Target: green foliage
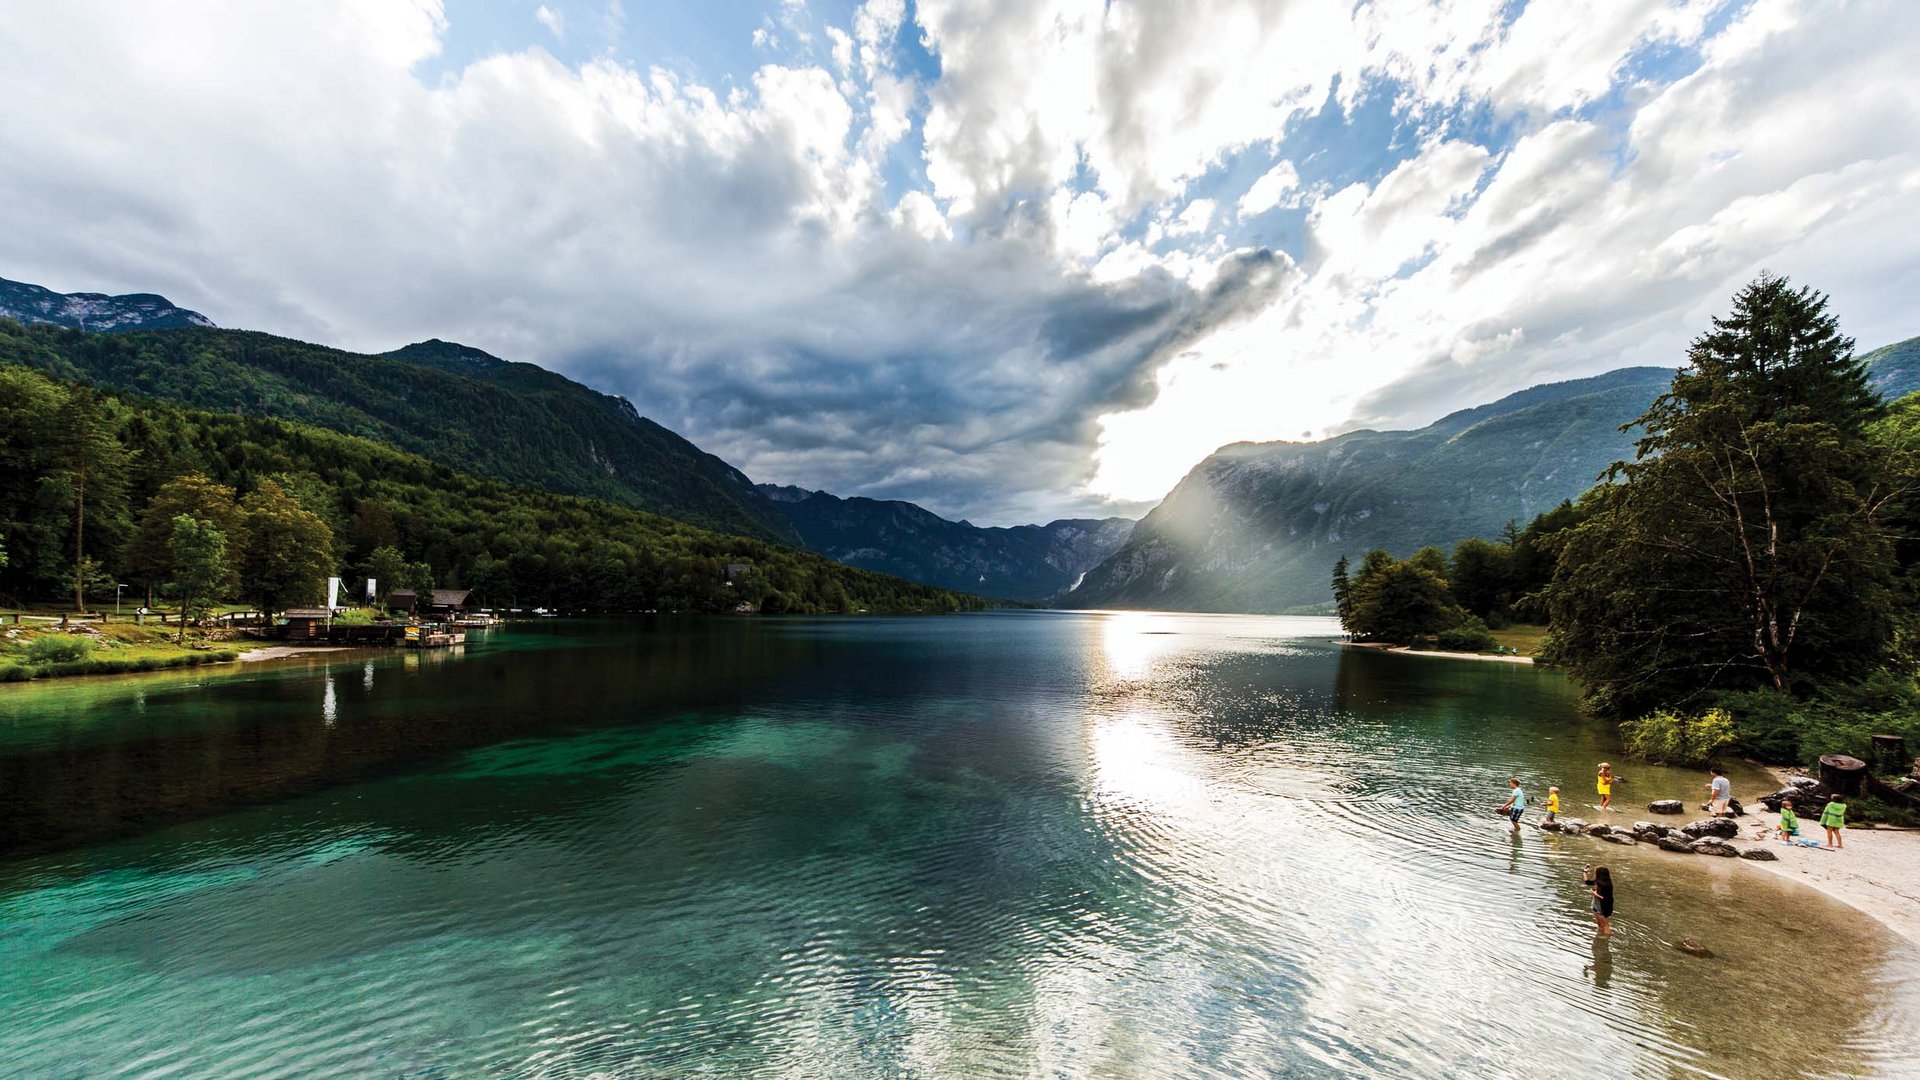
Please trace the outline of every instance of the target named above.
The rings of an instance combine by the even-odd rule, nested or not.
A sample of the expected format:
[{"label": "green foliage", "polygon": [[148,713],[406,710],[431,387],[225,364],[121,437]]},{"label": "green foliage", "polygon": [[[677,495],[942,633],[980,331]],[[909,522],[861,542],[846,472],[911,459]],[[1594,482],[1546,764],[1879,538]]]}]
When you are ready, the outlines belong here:
[{"label": "green foliage", "polygon": [[1889,733],[1903,736],[1912,744],[1920,744],[1920,695],[1912,679],[1892,672],[1882,672],[1855,683],[1835,685],[1805,699],[1769,689],[1722,694],[1720,704],[1733,715],[1740,749],[1762,760],[1810,765],[1826,754],[1842,754],[1872,760],[1872,734]]},{"label": "green foliage", "polygon": [[1352,593],[1352,585],[1349,572],[1350,568],[1348,557],[1342,554],[1335,564],[1332,577],[1332,590],[1335,606],[1335,611],[1343,626],[1350,625],[1353,616]]},{"label": "green foliage", "polygon": [[83,637],[57,633],[37,635],[28,644],[24,653],[27,664],[44,665],[73,662],[83,660],[91,653],[93,646],[92,642]]},{"label": "green foliage", "polygon": [[1484,652],[1493,650],[1497,643],[1484,621],[1477,616],[1470,615],[1460,625],[1441,630],[1436,636],[1436,644],[1441,649],[1449,651],[1472,652]]},{"label": "green foliage", "polygon": [[365,575],[374,580],[378,599],[383,601],[391,591],[405,587],[404,579],[408,566],[405,556],[397,547],[387,544],[372,550],[364,565]]},{"label": "green foliage", "polygon": [[1629,752],[1645,760],[1677,766],[1698,767],[1707,765],[1716,754],[1737,741],[1733,717],[1725,710],[1714,708],[1696,716],[1664,710],[1621,724],[1624,741]]},{"label": "green foliage", "polygon": [[276,481],[267,480],[241,501],[249,543],[240,565],[241,589],[257,599],[263,611],[277,611],[294,606],[318,603],[324,599],[327,578],[334,574],[332,531],[325,521],[293,500]]},{"label": "green foliage", "polygon": [[1398,562],[1382,550],[1369,552],[1352,584],[1350,617],[1342,621],[1348,631],[1360,640],[1405,644],[1462,624],[1467,616],[1454,601],[1445,579],[1433,569],[1436,562],[1444,566],[1444,556],[1435,549],[1428,549],[1413,559]]},{"label": "green foliage", "polygon": [[[0,362],[32,367],[54,376],[221,412],[283,419],[377,440],[449,467],[515,484],[606,499],[765,540],[797,540],[784,518],[735,469],[668,430],[638,415],[627,401],[592,391],[557,374],[444,342],[425,342],[382,356],[360,355],[254,332],[193,328],[101,334],[0,320]],[[335,528],[342,522],[306,499],[314,490],[282,482],[295,499]],[[257,475],[312,473],[306,462],[277,462]],[[356,554],[394,538],[376,538]],[[341,509],[351,516],[352,499],[343,498]]]},{"label": "green foliage", "polygon": [[[474,588],[482,605],[601,611],[731,611],[742,601],[724,579],[728,562],[751,562],[756,587],[783,594],[794,614],[846,611],[951,611],[983,607],[983,600],[848,567],[766,541],[721,534],[612,503],[520,488],[467,475],[368,440],[274,420],[192,410],[100,394],[93,403],[113,423],[131,464],[128,502],[143,512],[168,482],[194,473],[243,493],[243,571],[249,595],[264,598],[263,582],[276,577],[282,604],[319,600],[335,562],[325,524],[284,493],[263,497],[275,474],[306,473],[332,488],[350,532],[372,537],[390,529],[393,549],[445,587]],[[54,465],[46,451],[45,420],[68,402],[68,389],[38,374],[0,363],[0,532],[7,536],[14,558],[0,570],[0,594],[45,596],[66,587],[72,572],[68,507],[59,497],[45,498]],[[256,512],[296,549],[293,555],[255,534]],[[109,572],[125,572],[125,548],[98,552]],[[363,565],[380,545],[347,551],[348,561]],[[289,561],[293,565],[285,575],[264,572]],[[0,319],[0,339],[11,324]]]},{"label": "green foliage", "polygon": [[129,575],[151,585],[173,578],[178,574],[174,536],[177,519],[183,515],[215,527],[222,537],[228,574],[208,585],[204,596],[230,594],[239,584],[232,568],[244,551],[245,516],[237,504],[235,489],[196,472],[170,478],[156,490],[138,517],[138,525],[125,554]]},{"label": "green foliage", "polygon": [[1617,464],[1608,481],[1582,500],[1588,516],[1565,538],[1546,600],[1553,628],[1549,659],[1569,669],[1595,710],[1620,717],[1687,705],[1717,692],[1765,687],[1793,694],[1862,678],[1888,661],[1895,637],[1892,555],[1884,517],[1889,508],[1890,454],[1869,439],[1879,406],[1822,296],[1765,275],[1736,294],[1732,313],[1691,344],[1687,365],[1638,423],[1645,431],[1633,461]]},{"label": "green foliage", "polygon": [[1504,619],[1512,601],[1514,557],[1512,543],[1496,543],[1477,538],[1469,538],[1456,544],[1449,568],[1448,577],[1454,597],[1465,610],[1484,620]]},{"label": "green foliage", "polygon": [[227,554],[227,541],[221,529],[212,522],[198,519],[187,513],[175,514],[169,540],[167,560],[173,576],[171,586],[179,596],[181,620],[177,640],[183,641],[188,620],[200,614],[220,586],[232,579],[233,573]]}]

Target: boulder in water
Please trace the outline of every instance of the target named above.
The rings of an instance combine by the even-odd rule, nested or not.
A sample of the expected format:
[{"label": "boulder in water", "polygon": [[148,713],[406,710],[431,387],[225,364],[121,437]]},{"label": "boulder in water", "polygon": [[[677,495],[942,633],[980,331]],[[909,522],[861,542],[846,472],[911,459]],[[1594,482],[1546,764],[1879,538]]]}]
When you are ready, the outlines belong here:
[{"label": "boulder in water", "polygon": [[1695,852],[1690,842],[1675,835],[1669,835],[1658,839],[1657,844],[1661,849],[1673,852],[1690,854]]},{"label": "boulder in water", "polygon": [[1563,827],[1562,823],[1556,820],[1546,820],[1538,823],[1536,827],[1542,831],[1558,833],[1562,831]]},{"label": "boulder in water", "polygon": [[1587,822],[1577,818],[1568,818],[1561,821],[1561,831],[1570,834],[1580,834],[1587,828]]},{"label": "boulder in water", "polygon": [[1605,837],[1614,831],[1612,826],[1605,823],[1595,823],[1584,828],[1584,834],[1590,836],[1600,838]]},{"label": "boulder in water", "polygon": [[1635,821],[1632,826],[1631,831],[1637,836],[1650,833],[1655,837],[1665,836],[1671,831],[1670,827],[1647,821]]},{"label": "boulder in water", "polygon": [[1729,818],[1709,818],[1695,821],[1681,827],[1679,831],[1686,836],[1695,839],[1710,837],[1729,839],[1738,835],[1740,826]]},{"label": "boulder in water", "polygon": [[1721,839],[1710,837],[1695,840],[1691,845],[1692,851],[1696,853],[1726,857],[1736,857],[1739,853],[1738,849]]},{"label": "boulder in water", "polygon": [[1631,846],[1639,842],[1631,835],[1623,831],[1613,830],[1601,837],[1604,841]]},{"label": "boulder in water", "polygon": [[1675,815],[1684,813],[1684,805],[1681,800],[1673,799],[1652,801],[1648,805],[1649,813]]},{"label": "boulder in water", "polygon": [[1743,849],[1739,853],[1739,858],[1755,861],[1778,861],[1778,856],[1773,850],[1761,847]]}]

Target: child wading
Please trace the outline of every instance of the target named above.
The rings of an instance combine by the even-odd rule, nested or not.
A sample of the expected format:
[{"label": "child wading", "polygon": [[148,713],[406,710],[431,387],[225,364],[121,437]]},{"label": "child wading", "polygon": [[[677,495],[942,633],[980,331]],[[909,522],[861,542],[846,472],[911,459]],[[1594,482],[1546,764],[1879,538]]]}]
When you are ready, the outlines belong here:
[{"label": "child wading", "polygon": [[1612,932],[1610,926],[1614,903],[1614,891],[1609,869],[1605,866],[1595,867],[1583,867],[1583,880],[1591,897],[1591,909],[1601,936],[1610,937]]},{"label": "child wading", "polygon": [[1557,815],[1561,808],[1561,804],[1558,786],[1549,787],[1549,792],[1545,802],[1545,821],[1552,822],[1557,821]]},{"label": "child wading", "polygon": [[1799,824],[1793,801],[1789,799],[1783,799],[1780,804],[1780,817],[1777,831],[1780,839],[1783,843],[1793,844],[1799,835]]},{"label": "child wading", "polygon": [[1845,825],[1846,806],[1842,795],[1835,795],[1828,803],[1821,814],[1820,823],[1825,830],[1827,847],[1834,849],[1842,849],[1844,845],[1842,835]]},{"label": "child wading", "polygon": [[1603,762],[1598,765],[1597,792],[1600,798],[1599,810],[1611,810],[1612,787],[1616,779],[1612,770],[1610,763]]},{"label": "child wading", "polygon": [[1522,816],[1526,806],[1526,796],[1517,777],[1509,780],[1510,790],[1510,798],[1498,808],[1499,812],[1509,815],[1514,835],[1519,833]]}]

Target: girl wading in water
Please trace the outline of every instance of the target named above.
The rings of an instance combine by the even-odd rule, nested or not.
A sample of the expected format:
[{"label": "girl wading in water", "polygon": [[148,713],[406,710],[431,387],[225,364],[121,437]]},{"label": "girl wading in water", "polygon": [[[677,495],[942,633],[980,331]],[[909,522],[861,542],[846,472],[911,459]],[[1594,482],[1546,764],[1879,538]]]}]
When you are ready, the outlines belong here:
[{"label": "girl wading in water", "polygon": [[1596,867],[1583,867],[1583,882],[1587,887],[1591,897],[1591,908],[1601,937],[1610,937],[1612,933],[1610,925],[1614,902],[1614,891],[1609,869],[1604,866]]}]

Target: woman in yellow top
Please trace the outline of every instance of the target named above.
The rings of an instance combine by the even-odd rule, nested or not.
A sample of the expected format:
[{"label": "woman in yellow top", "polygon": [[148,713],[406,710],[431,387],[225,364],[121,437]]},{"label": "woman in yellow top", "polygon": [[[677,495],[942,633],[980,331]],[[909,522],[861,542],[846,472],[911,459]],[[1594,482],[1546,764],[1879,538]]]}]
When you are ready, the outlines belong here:
[{"label": "woman in yellow top", "polygon": [[1599,810],[1611,810],[1612,788],[1616,778],[1609,763],[1603,762],[1598,765],[1597,792],[1600,797]]}]

